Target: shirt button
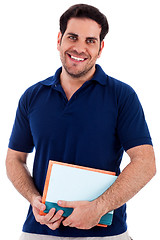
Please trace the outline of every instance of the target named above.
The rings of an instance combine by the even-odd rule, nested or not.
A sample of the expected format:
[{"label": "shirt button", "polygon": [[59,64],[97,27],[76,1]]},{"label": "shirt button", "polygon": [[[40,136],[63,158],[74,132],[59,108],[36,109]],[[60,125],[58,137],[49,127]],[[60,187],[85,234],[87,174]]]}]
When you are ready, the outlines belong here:
[{"label": "shirt button", "polygon": [[57,87],[56,83],[54,86]]}]

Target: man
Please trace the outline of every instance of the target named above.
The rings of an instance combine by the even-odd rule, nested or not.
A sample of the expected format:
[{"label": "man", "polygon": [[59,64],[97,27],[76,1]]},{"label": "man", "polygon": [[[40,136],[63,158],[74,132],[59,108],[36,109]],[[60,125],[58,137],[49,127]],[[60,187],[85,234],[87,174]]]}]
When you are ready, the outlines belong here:
[{"label": "man", "polygon": [[[62,67],[56,71],[55,75],[27,89],[20,99],[15,121],[10,140],[6,163],[8,176],[17,189],[31,204],[23,229],[22,239],[60,239],[56,237],[66,237],[73,238],[77,237],[88,238],[93,237],[101,239],[130,239],[127,232],[126,217],[126,207],[125,203],[135,195],[155,174],[155,164],[154,153],[150,136],[141,105],[135,92],[131,87],[105,74],[100,66],[96,65],[96,61],[100,56],[104,47],[104,38],[108,31],[108,23],[106,17],[95,8],[84,3],[70,7],[60,18],[60,32],[58,36],[57,47],[60,53]],[[56,212],[52,208],[46,216],[40,216],[39,211],[45,209],[45,205],[41,203],[44,184],[49,160],[64,162],[116,172],[118,177],[114,184],[103,194],[92,202],[83,201],[75,202],[68,202],[60,200],[58,204],[63,207],[71,207],[75,210],[70,216],[64,219],[62,210]],[[103,215],[114,209],[113,224],[105,228],[96,226]],[[27,169],[27,155],[35,148],[35,157],[32,177]],[[127,167],[120,174],[120,164],[125,149],[131,160]]]}]

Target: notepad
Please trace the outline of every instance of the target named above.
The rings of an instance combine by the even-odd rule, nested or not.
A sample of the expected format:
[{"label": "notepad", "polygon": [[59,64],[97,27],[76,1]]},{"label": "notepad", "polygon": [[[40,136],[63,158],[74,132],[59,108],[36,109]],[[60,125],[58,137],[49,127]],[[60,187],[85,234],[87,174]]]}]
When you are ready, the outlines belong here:
[{"label": "notepad", "polygon": [[[107,171],[75,165],[58,162],[50,160],[49,163],[46,179],[43,193],[42,202],[47,206],[44,212],[40,211],[41,215],[48,213],[51,208],[55,208],[57,211],[62,209],[64,212],[63,216],[66,217],[72,213],[73,209],[71,208],[63,208],[57,205],[58,200],[73,201],[92,201],[101,195],[113,184],[117,177],[116,177],[114,172]],[[98,225],[104,226],[111,225],[113,216],[113,211],[103,215]]]}]

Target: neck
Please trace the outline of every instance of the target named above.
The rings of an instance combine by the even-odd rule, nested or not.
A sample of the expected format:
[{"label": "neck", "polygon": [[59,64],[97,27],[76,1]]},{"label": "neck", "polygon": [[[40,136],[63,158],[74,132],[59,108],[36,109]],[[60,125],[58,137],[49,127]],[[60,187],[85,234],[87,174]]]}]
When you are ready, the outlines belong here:
[{"label": "neck", "polygon": [[60,79],[61,85],[64,91],[65,92],[68,99],[69,100],[74,93],[87,81],[89,81],[93,76],[95,72],[95,65],[90,71],[83,76],[82,76],[78,78],[75,77],[75,78],[68,74],[62,66],[62,71],[60,77]]}]

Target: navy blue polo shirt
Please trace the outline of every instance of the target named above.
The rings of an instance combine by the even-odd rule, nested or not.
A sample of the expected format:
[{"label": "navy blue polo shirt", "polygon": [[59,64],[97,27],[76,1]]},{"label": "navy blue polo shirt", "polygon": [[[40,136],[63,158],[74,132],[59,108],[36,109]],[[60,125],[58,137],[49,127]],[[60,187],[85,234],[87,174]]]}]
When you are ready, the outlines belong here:
[{"label": "navy blue polo shirt", "polygon": [[[96,70],[95,74],[91,80],[85,82],[73,95],[69,101],[68,101],[64,92],[61,86],[59,77],[62,69],[58,69],[55,75],[28,88],[20,99],[12,132],[9,144],[9,148],[18,151],[30,153],[35,147],[35,156],[33,170],[33,180],[38,190],[42,195],[49,160],[52,160],[110,171],[114,171],[118,176],[120,173],[120,165],[122,158],[123,152],[138,145],[148,144],[152,145],[151,139],[142,108],[135,91],[128,85],[105,74],[100,66],[96,64]],[[81,230],[74,228],[60,226],[57,230],[53,231],[46,226],[37,223],[33,215],[31,205],[26,220],[23,227],[23,231],[31,233],[71,237],[81,237],[112,236],[120,234],[127,230],[126,219],[126,204],[114,211],[113,221],[112,225],[105,228],[97,226],[89,230]]]}]

